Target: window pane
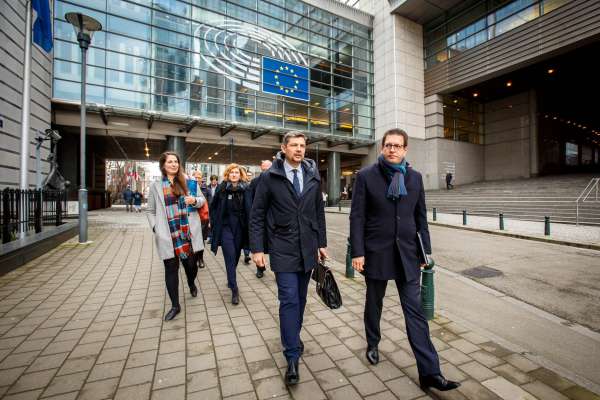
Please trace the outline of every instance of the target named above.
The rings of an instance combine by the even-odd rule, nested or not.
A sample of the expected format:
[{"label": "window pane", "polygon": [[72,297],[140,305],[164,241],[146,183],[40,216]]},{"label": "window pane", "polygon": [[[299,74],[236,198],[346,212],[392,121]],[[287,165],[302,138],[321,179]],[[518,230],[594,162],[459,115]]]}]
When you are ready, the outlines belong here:
[{"label": "window pane", "polygon": [[153,64],[152,72],[153,70],[153,75],[160,77],[188,82],[189,80],[189,72],[187,68],[183,66],[169,63],[165,63],[161,62],[153,61],[152,66]]},{"label": "window pane", "polygon": [[137,20],[141,22],[150,23],[151,17],[151,9],[125,1],[121,0],[108,0],[108,8],[109,12],[117,15],[126,16],[129,18]]},{"label": "window pane", "polygon": [[120,52],[137,56],[145,57],[149,56],[149,46],[148,42],[140,40],[129,38],[122,36],[114,34],[108,34],[108,38],[107,49]]},{"label": "window pane", "polygon": [[153,24],[159,27],[187,34],[190,34],[190,20],[185,18],[178,17],[171,14],[160,12],[155,10],[152,18]]},{"label": "window pane", "polygon": [[[192,0],[192,3],[203,8],[223,13],[225,13],[226,9],[226,2],[219,0]],[[196,19],[196,12],[201,12],[201,10],[196,9],[192,12],[194,12],[194,19]]]},{"label": "window pane", "polygon": [[119,88],[143,92],[149,92],[149,78],[145,76],[124,72],[109,70],[107,72],[108,81],[107,79],[108,86]]},{"label": "window pane", "polygon": [[110,68],[122,71],[148,75],[150,70],[149,65],[150,61],[148,59],[136,57],[124,54],[112,52],[107,52],[107,67]]},{"label": "window pane", "polygon": [[286,101],[284,105],[285,117],[285,127],[297,129],[306,130],[308,126],[308,108],[306,103],[299,103],[290,101]]},{"label": "window pane", "polygon": [[189,114],[189,101],[186,99],[157,95],[153,95],[153,110],[158,111],[168,112],[182,114]]},{"label": "window pane", "polygon": [[191,6],[180,1],[176,0],[154,0],[154,8],[174,14],[180,16],[189,18],[191,13]]},{"label": "window pane", "polygon": [[158,28],[153,28],[152,33],[153,41],[158,43],[189,50],[191,45],[191,40],[190,36]]},{"label": "window pane", "polygon": [[171,80],[156,78],[152,79],[152,83],[153,81],[152,90],[153,93],[168,95],[185,98],[189,98],[189,87],[188,83]]},{"label": "window pane", "polygon": [[113,32],[120,33],[125,35],[130,36],[144,40],[150,40],[150,33],[151,29],[150,26],[140,23],[131,21],[127,19],[120,18],[113,16],[108,16],[108,29]]}]

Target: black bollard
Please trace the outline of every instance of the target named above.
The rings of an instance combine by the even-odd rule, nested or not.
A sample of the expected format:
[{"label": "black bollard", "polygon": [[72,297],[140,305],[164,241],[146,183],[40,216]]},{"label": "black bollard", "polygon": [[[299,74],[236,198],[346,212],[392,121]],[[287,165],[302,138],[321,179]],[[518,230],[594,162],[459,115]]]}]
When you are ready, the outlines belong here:
[{"label": "black bollard", "polygon": [[463,217],[463,221],[462,224],[465,225],[467,225],[467,211],[465,210],[464,209],[462,213]]},{"label": "black bollard", "polygon": [[436,221],[437,219],[437,210],[435,206],[433,209],[433,221]]},{"label": "black bollard", "polygon": [[499,228],[500,230],[504,230],[504,217],[503,213],[499,213]]},{"label": "black bollard", "polygon": [[544,219],[544,234],[547,236],[551,235],[550,234],[550,218],[549,216],[545,216]]}]

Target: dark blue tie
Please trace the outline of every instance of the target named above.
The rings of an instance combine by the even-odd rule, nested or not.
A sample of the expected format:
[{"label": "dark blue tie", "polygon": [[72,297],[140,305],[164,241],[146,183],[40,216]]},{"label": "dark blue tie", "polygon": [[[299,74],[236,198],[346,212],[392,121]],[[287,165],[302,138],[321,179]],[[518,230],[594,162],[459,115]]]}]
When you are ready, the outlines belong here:
[{"label": "dark blue tie", "polygon": [[301,191],[299,179],[297,174],[298,172],[298,170],[294,169],[292,169],[293,174],[293,186],[295,190],[297,195],[299,196],[301,195]]}]

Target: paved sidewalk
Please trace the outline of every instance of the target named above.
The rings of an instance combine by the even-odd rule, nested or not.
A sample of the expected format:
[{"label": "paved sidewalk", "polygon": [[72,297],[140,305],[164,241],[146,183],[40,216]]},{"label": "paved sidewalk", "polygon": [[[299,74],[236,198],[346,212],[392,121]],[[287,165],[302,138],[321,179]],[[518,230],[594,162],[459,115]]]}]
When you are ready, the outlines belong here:
[{"label": "paved sidewalk", "polygon": [[309,399],[427,399],[600,399],[595,395],[518,354],[445,318],[439,317],[430,325],[434,342],[442,360],[442,370],[448,377],[463,382],[460,391],[424,394],[416,383],[416,366],[406,337],[404,323],[395,286],[389,286],[382,323],[382,361],[374,368],[364,358],[365,343],[362,318],[365,288],[362,279],[351,280],[336,274],[345,304],[340,310],[329,311],[316,297],[311,283],[302,338],[307,348],[301,362],[301,383],[288,392],[282,379],[286,363],[282,356],[279,336],[276,288],[271,271],[261,280],[256,279],[252,266],[239,265],[240,305],[232,307],[221,255],[206,255],[207,268],[199,270],[200,296],[192,298],[184,284],[181,296],[182,312],[173,322],[163,322],[162,318],[167,309],[162,262],[157,258],[144,215],[104,211],[91,213],[90,246],[77,246],[75,238],[32,262],[0,278],[0,395],[4,398],[161,399],[207,399],[218,398],[255,399],[280,398]]},{"label": "paved sidewalk", "polygon": [[[551,235],[547,236],[544,235],[544,222],[537,221],[528,221],[506,218],[504,218],[505,229],[501,231],[499,228],[499,217],[494,217],[478,216],[468,215],[466,229],[472,228],[485,231],[519,236],[533,238],[543,241],[557,241],[559,242],[579,244],[585,247],[591,247],[595,248],[600,246],[600,226],[566,224],[564,223],[555,223],[551,221]],[[432,211],[428,211],[428,222],[431,224],[436,224],[463,228],[462,221],[462,214],[451,214],[436,212],[436,222],[433,221]],[[340,212],[338,207],[327,207],[325,211],[333,213],[342,213],[349,214],[350,208],[346,207],[342,207]]]}]

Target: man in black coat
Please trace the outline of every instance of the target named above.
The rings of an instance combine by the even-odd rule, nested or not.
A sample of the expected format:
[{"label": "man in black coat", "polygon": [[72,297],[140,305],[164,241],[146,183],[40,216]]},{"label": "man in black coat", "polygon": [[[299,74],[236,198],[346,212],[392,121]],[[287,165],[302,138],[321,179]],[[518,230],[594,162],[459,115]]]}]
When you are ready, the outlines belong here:
[{"label": "man in black coat", "polygon": [[266,266],[265,252],[268,250],[272,270],[275,274],[278,290],[280,326],[281,339],[288,365],[285,378],[288,386],[299,382],[298,361],[303,351],[303,346],[300,337],[309,281],[312,270],[319,260],[327,257],[326,248],[327,244],[324,207],[320,189],[320,177],[314,161],[304,158],[306,147],[306,135],[297,131],[292,131],[285,134],[281,150],[270,169],[262,174],[260,183],[257,187],[250,218],[250,244],[256,266]]},{"label": "man in black coat", "polygon": [[[260,183],[261,177],[265,176],[268,169],[272,166],[272,162],[269,160],[262,160],[260,166],[261,170],[261,174],[252,179],[248,188],[250,198],[253,202],[256,192],[257,187]],[[266,267],[262,266],[257,266],[256,275],[258,279],[263,278]]]},{"label": "man in black coat", "polygon": [[422,310],[420,295],[420,269],[423,265],[418,259],[417,232],[421,235],[426,253],[431,254],[424,189],[421,174],[410,167],[405,159],[409,135],[401,129],[391,129],[384,134],[379,162],[358,171],[354,187],[350,218],[350,234],[353,268],[365,276],[367,288],[364,318],[367,341],[366,357],[373,366],[379,362],[378,344],[380,340],[380,322],[383,302],[388,280],[395,280],[397,286],[404,315],[409,342],[416,358],[421,387],[425,389],[431,387],[441,390],[449,390],[458,387],[458,383],[446,380],[441,374],[438,355],[431,341],[427,321]]}]

